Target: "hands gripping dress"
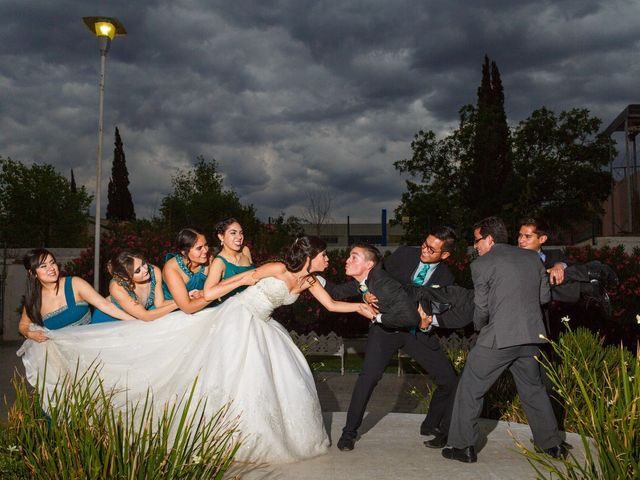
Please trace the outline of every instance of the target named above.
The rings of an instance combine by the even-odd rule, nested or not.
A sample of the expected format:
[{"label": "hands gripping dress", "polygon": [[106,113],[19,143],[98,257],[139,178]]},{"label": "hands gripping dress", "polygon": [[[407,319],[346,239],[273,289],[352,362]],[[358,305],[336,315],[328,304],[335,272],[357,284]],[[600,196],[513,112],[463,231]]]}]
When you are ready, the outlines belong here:
[{"label": "hands gripping dress", "polygon": [[[208,413],[215,413],[224,403],[231,402],[231,415],[239,415],[239,427],[243,440],[237,459],[267,463],[284,463],[320,455],[326,451],[328,443],[314,381],[306,360],[283,326],[270,317],[276,307],[294,303],[299,295],[290,293],[285,282],[270,276],[230,298],[220,306],[190,315],[177,311],[153,322],[129,321],[68,328],[49,333],[51,340],[40,344],[27,339],[20,351],[29,381],[33,384],[38,374],[43,372],[45,355],[48,350],[47,388],[52,388],[59,376],[74,372],[77,360],[84,369],[96,358],[101,362],[101,375],[107,386],[125,387],[129,402],[143,401],[148,387],[152,389],[155,407],[173,401],[189,388],[198,375],[198,396],[206,397]],[[126,400],[124,392],[116,397],[116,408],[123,408]]]}]

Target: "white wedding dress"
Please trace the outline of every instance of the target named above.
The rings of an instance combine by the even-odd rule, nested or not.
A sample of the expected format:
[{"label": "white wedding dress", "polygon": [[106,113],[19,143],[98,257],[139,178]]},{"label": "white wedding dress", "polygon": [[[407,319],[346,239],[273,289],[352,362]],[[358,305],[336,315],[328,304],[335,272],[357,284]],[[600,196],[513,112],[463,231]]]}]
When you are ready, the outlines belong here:
[{"label": "white wedding dress", "polygon": [[325,453],[329,443],[313,378],[305,358],[293,342],[285,328],[270,317],[274,308],[295,302],[298,296],[290,293],[285,282],[275,278],[265,278],[217,307],[207,309],[192,315],[178,311],[152,322],[127,321],[72,327],[48,331],[49,341],[42,343],[27,340],[18,352],[24,362],[27,378],[33,386],[42,375],[47,354],[46,388],[51,389],[62,375],[74,373],[78,364],[84,370],[96,359],[100,362],[101,376],[107,386],[122,388],[122,393],[116,396],[115,408],[122,408],[126,402],[143,402],[148,388],[152,390],[155,407],[174,400],[190,389],[197,375],[197,398],[207,398],[207,410],[210,414],[231,401],[231,416],[239,415],[239,428],[243,441],[236,459],[261,463],[284,463],[312,457]]}]

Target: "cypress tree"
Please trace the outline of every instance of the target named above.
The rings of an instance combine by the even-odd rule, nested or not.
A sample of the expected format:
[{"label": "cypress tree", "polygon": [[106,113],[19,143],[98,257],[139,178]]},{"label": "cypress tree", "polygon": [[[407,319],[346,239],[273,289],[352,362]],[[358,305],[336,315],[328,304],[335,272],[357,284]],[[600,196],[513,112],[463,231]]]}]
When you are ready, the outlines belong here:
[{"label": "cypress tree", "polygon": [[475,217],[484,217],[490,215],[501,214],[505,206],[511,203],[510,183],[513,169],[509,141],[509,131],[504,110],[504,93],[499,71],[495,62],[490,62],[489,56],[485,56],[482,72],[482,79],[477,95],[476,119],[472,150],[472,163],[470,167],[469,177],[465,194],[465,202],[473,211]]},{"label": "cypress tree", "polygon": [[123,146],[117,126],[115,132],[115,145],[112,172],[108,187],[108,201],[106,213],[106,218],[114,222],[135,220],[135,213],[131,194],[128,188],[129,183],[128,174]]},{"label": "cypress tree", "polygon": [[72,194],[76,194],[77,192],[77,188],[75,179],[73,171],[73,169],[71,169],[71,170],[70,190]]}]

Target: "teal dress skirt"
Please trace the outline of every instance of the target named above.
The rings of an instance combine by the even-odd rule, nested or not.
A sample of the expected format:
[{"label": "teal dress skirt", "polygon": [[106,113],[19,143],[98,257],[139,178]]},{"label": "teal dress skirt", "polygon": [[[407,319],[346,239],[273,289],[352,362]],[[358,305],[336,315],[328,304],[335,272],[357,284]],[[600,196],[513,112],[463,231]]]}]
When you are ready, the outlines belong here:
[{"label": "teal dress skirt", "polygon": [[[223,257],[219,255],[215,257],[220,259],[224,262],[225,266],[225,270],[222,278],[223,280],[230,277],[243,272],[253,269],[255,269],[255,265],[243,266],[236,265],[230,262]],[[248,287],[246,286],[242,286],[233,290],[216,301],[220,304],[230,297],[242,291]]]},{"label": "teal dress skirt", "polygon": [[[151,310],[155,309],[155,290],[156,286],[155,267],[149,263],[150,285],[150,291],[144,308],[147,310]],[[114,321],[120,321],[98,309],[95,309],[91,323],[102,323]],[[124,311],[123,307],[112,297],[110,297],[111,301],[115,306]],[[137,301],[137,297],[134,292],[127,291],[130,297]]]},{"label": "teal dress skirt", "polygon": [[48,329],[53,330],[62,328],[68,326],[83,325],[91,322],[91,314],[89,306],[86,302],[76,302],[72,285],[72,277],[64,277],[64,290],[66,306],[43,316],[43,326]]}]

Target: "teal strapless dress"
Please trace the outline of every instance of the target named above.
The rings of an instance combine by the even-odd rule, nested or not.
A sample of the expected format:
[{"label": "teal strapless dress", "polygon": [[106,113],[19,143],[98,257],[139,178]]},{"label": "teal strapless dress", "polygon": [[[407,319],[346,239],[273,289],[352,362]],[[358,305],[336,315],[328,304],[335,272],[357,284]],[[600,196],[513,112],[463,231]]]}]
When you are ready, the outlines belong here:
[{"label": "teal strapless dress", "polygon": [[59,329],[68,326],[82,325],[90,323],[91,319],[91,314],[89,306],[86,302],[76,302],[75,299],[72,284],[72,277],[64,277],[64,290],[66,306],[43,316],[43,324],[45,328],[52,330]]},{"label": "teal strapless dress", "polygon": [[[149,264],[150,284],[150,292],[144,307],[147,310],[151,310],[155,309],[155,296],[156,280],[154,266]],[[92,324],[97,323],[102,323],[114,321],[120,321],[98,309],[95,309],[91,322]],[[111,302],[117,307],[124,311],[121,305],[112,297],[110,297]],[[137,297],[134,292],[128,291],[129,296],[137,301]]]},{"label": "teal strapless dress", "polygon": [[[225,270],[222,279],[225,279],[237,274],[253,269],[255,269],[255,265],[243,266],[236,265],[230,262],[223,257],[219,255],[215,257],[220,259],[224,262],[225,266]],[[221,303],[230,297],[242,291],[248,287],[246,286],[242,286],[233,290],[219,299],[218,302]]]},{"label": "teal strapless dress", "polygon": [[[185,286],[187,291],[196,290],[203,290],[207,276],[205,273],[205,267],[203,264],[198,271],[194,273],[190,271],[185,264],[182,255],[178,253],[168,253],[165,258],[165,263],[175,256],[179,268],[187,275],[188,279]],[[164,281],[163,280],[162,286],[165,299],[172,301],[173,297]]]}]

